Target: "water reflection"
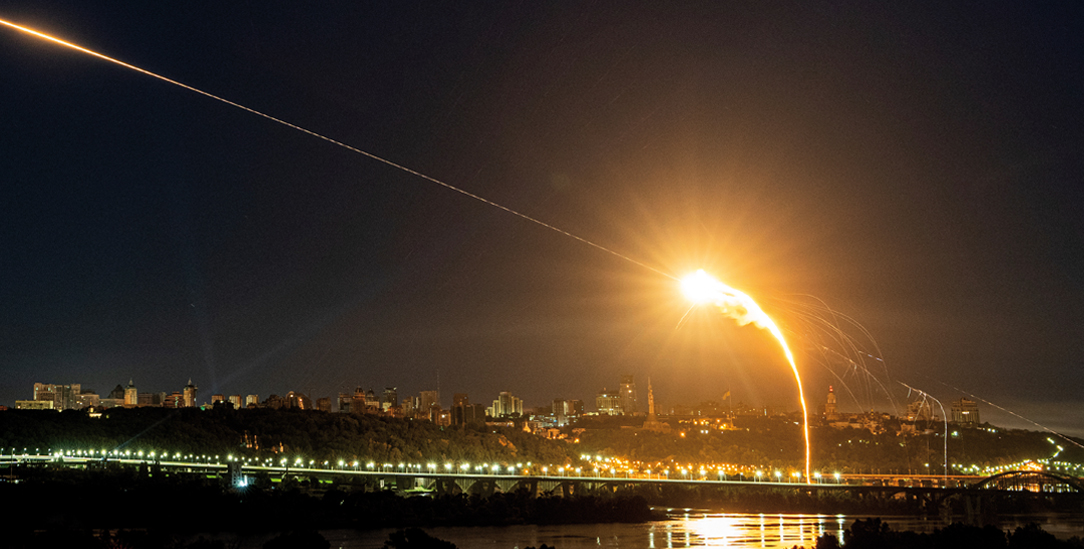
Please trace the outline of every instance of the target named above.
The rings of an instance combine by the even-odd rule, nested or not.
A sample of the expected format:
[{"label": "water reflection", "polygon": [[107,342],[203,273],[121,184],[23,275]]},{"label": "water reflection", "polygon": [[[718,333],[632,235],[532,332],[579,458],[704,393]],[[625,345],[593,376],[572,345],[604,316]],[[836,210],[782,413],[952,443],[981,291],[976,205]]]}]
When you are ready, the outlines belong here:
[{"label": "water reflection", "polygon": [[[774,549],[798,547],[815,548],[817,537],[825,534],[841,537],[843,531],[859,517],[839,515],[795,514],[757,514],[698,512],[691,510],[671,509],[667,514],[669,520],[647,523],[615,524],[527,525],[497,527],[445,527],[424,529],[432,536],[449,541],[462,548],[487,547],[517,549],[539,546],[544,543],[559,549],[591,549],[608,548],[625,549],[701,547]],[[1003,516],[998,527],[1007,531],[1031,522],[1038,522],[1048,532],[1062,539],[1084,534],[1084,517],[1076,513],[1063,515]],[[393,529],[364,531],[348,530],[329,530],[321,532],[333,547],[345,549],[381,549]],[[948,524],[943,520],[918,517],[883,517],[894,531],[931,532]],[[260,549],[270,536],[239,538],[230,535],[230,543],[241,549]]]},{"label": "water reflection", "polygon": [[[842,532],[845,528],[845,520],[843,516],[798,514],[767,514],[687,513],[672,517],[677,520],[653,523],[649,526],[647,547],[654,549],[686,547],[751,548],[771,549],[776,548],[790,548],[795,546],[814,547],[818,537],[827,533],[842,538]],[[656,544],[656,538],[665,537],[665,544]]]}]

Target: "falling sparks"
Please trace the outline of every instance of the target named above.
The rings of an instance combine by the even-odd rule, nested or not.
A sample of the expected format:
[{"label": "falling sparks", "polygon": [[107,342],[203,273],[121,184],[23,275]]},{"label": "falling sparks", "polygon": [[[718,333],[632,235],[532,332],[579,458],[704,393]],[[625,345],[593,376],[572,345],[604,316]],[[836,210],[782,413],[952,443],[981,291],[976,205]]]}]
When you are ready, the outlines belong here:
[{"label": "falling sparks", "polygon": [[721,282],[701,269],[681,280],[682,291],[691,302],[698,305],[710,304],[718,307],[721,313],[743,325],[752,323],[759,328],[767,330],[777,339],[790,365],[796,380],[803,416],[803,426],[805,445],[805,477],[807,483],[811,482],[811,457],[807,408],[800,376],[792,353],[781,331],[774,322],[750,296]]}]

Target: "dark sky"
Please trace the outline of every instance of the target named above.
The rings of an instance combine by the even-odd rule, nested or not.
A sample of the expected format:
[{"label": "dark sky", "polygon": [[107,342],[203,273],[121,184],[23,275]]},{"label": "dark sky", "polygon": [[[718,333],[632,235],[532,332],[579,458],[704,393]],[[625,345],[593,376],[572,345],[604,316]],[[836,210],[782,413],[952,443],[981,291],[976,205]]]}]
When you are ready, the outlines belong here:
[{"label": "dark sky", "polygon": [[[917,8],[906,3],[637,2],[15,2],[6,2],[0,17],[37,28],[369,151],[559,227],[677,277],[701,267],[761,301],[792,339],[811,401],[821,401],[829,384],[847,383],[846,411],[875,404],[878,381],[906,403],[905,381],[948,403],[965,390],[1056,429],[1084,436],[1084,22],[1079,2],[997,2]],[[0,31],[0,404],[30,397],[33,382],[79,383],[103,393],[132,377],[141,391],[176,391],[192,378],[203,395],[302,392],[327,397],[359,385],[411,394],[440,385],[445,406],[458,391],[486,404],[506,389],[535,407],[557,397],[587,400],[626,373],[653,380],[658,400],[672,405],[719,398],[729,387],[736,400],[796,409],[794,382],[768,334],[700,309],[677,328],[687,306],[672,279],[401,171],[197,94],[6,29]],[[808,322],[809,294],[865,326],[877,344],[845,325],[859,346],[887,363],[865,359],[877,382],[824,349],[858,356]],[[983,417],[1000,424],[1028,425],[983,405]]]}]

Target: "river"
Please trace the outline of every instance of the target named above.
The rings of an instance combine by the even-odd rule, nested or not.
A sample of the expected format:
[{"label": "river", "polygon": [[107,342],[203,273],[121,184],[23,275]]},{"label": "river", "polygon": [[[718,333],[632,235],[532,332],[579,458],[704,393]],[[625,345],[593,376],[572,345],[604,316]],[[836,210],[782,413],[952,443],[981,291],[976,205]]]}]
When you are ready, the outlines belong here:
[{"label": "river", "polygon": [[[633,524],[594,524],[541,526],[523,525],[500,527],[449,527],[424,529],[432,536],[455,543],[461,549],[485,548],[504,549],[522,549],[546,544],[557,549],[615,548],[624,549],[654,549],[695,547],[749,549],[790,549],[796,545],[808,548],[815,547],[817,537],[826,534],[837,536],[858,518],[868,518],[860,515],[769,514],[727,513],[679,509],[659,509],[667,512],[668,520]],[[1062,539],[1084,535],[1084,518],[1079,514],[1004,516],[999,526],[1004,530],[1010,531],[1029,522],[1037,522],[1047,531]],[[369,531],[339,530],[320,531],[334,549],[381,549],[391,529]],[[882,517],[895,530],[930,532],[947,524],[940,520],[907,516],[903,517]],[[237,537],[223,535],[214,537],[238,542],[239,549],[259,549],[271,536]]]}]

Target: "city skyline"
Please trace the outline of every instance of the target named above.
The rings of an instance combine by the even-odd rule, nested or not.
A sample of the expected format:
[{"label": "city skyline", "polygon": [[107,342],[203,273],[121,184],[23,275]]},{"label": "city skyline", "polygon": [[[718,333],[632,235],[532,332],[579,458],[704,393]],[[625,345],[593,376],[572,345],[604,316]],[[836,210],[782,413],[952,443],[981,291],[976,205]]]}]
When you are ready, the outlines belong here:
[{"label": "city skyline", "polygon": [[[369,151],[617,252],[631,262],[294,130],[124,69],[2,29],[4,128],[0,162],[10,193],[0,207],[6,266],[0,280],[0,403],[11,405],[35,382],[78,382],[101,391],[132,378],[156,387],[193,377],[203,394],[270,394],[284,387],[333,397],[368,378],[412,394],[441,387],[480,396],[509,391],[530,403],[577,396],[587,402],[626,373],[652,381],[656,393],[707,401],[726,392],[796,408],[796,394],[779,351],[763,333],[702,311],[689,312],[674,278],[702,267],[760,302],[786,332],[813,395],[834,384],[841,408],[884,406],[887,392],[904,408],[910,386],[948,403],[965,395],[983,405],[983,419],[1010,426],[1036,427],[976,399],[984,399],[1063,433],[1084,436],[1084,271],[1083,98],[1081,14],[1077,6],[816,6],[600,4],[569,9],[531,5],[467,6],[261,5],[260,10],[205,2],[190,6],[136,5],[123,12],[92,4],[13,2],[0,14]],[[865,366],[807,317],[819,304],[797,296],[814,295],[832,310],[816,309],[861,340]]]},{"label": "city skyline", "polygon": [[[646,391],[651,410],[639,410],[635,375],[621,375],[621,391],[612,391],[604,388],[596,392],[595,410],[584,409],[583,400],[559,397],[539,406],[527,406],[509,391],[501,391],[490,407],[485,407],[486,397],[473,404],[468,393],[454,392],[447,410],[439,391],[423,390],[416,396],[400,394],[398,387],[385,387],[382,392],[359,385],[352,392],[339,392],[336,398],[291,390],[272,393],[261,400],[258,394],[209,394],[201,401],[197,395],[198,388],[191,379],[180,391],[143,391],[130,379],[127,385],[119,384],[110,392],[102,394],[80,384],[33,384],[33,398],[16,400],[15,408],[56,410],[121,407],[160,407],[171,408],[216,406],[220,403],[229,403],[236,409],[252,407],[292,407],[338,413],[387,414],[396,417],[413,417],[437,422],[450,421],[457,426],[463,423],[465,418],[456,416],[456,408],[471,407],[468,417],[473,418],[482,411],[491,419],[553,416],[557,426],[565,425],[565,417],[588,415],[611,416],[641,416],[652,422],[656,405],[649,379]],[[759,415],[772,416],[799,413],[784,406],[740,401],[735,405],[732,394],[728,390],[720,400],[694,402],[676,395],[670,403],[662,403],[660,415],[693,416]],[[829,386],[822,403],[814,399],[812,415],[821,417],[832,426],[869,428],[868,419],[875,417],[896,417],[899,410],[839,410],[833,387]],[[978,403],[961,396],[940,411],[944,418],[956,424],[974,426],[981,423]],[[941,404],[922,397],[908,404],[904,413],[897,416],[902,420],[936,422],[942,419],[935,407]],[[445,417],[434,416],[433,410],[450,413]],[[41,401],[48,401],[51,406],[41,407]]]}]

